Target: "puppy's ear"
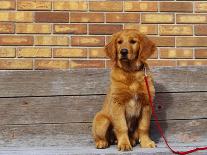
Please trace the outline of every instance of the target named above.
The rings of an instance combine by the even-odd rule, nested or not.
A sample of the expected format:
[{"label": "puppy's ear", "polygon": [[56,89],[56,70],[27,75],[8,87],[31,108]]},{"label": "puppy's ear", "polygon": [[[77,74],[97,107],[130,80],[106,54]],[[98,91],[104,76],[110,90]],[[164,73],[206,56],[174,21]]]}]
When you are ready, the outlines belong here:
[{"label": "puppy's ear", "polygon": [[116,41],[119,33],[115,33],[114,35],[113,33],[111,40],[105,47],[105,52],[108,57],[113,61],[115,61],[117,56],[116,45]]},{"label": "puppy's ear", "polygon": [[141,35],[140,40],[141,41],[140,46],[140,51],[139,56],[141,60],[145,61],[156,51],[156,47],[154,43],[145,36],[143,35]]}]

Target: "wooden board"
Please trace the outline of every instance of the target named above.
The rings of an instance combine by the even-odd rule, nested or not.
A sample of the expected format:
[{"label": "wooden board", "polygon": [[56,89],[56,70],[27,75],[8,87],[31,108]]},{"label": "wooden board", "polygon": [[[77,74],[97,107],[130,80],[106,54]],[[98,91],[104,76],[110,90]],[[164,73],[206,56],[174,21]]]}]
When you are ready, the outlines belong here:
[{"label": "wooden board", "polygon": [[[121,154],[128,155],[172,155],[172,154],[169,149],[166,148],[162,145],[161,147],[159,144],[157,148],[150,149],[142,148],[138,147],[140,146],[133,147],[133,151],[123,152],[121,152],[117,151],[117,149],[115,145],[113,145],[106,149],[97,149],[93,147],[95,146],[78,146],[80,147],[75,146],[71,147],[45,147],[31,148],[33,147],[27,148],[23,147],[19,148],[0,148],[0,154],[3,155],[119,155]],[[180,151],[192,149],[195,147],[189,147],[183,146],[178,144],[178,146],[173,146],[174,149]],[[195,155],[206,155],[207,153],[207,151],[199,151],[195,153],[192,154]]]},{"label": "wooden board", "polygon": [[[65,146],[69,147],[74,146],[93,146],[93,141],[91,137],[91,123],[70,123],[66,124],[44,124],[22,125],[8,125],[0,126],[0,143],[1,147],[37,147],[42,146],[46,147],[51,146]],[[166,137],[167,137],[170,143],[185,143],[189,146],[187,143],[198,143],[196,142],[202,143],[207,142],[207,135],[206,131],[207,125],[207,120],[184,120],[174,121],[171,120],[167,121],[161,121],[162,128],[164,129]],[[153,139],[157,142],[161,140],[159,135],[156,130],[152,122],[151,132]],[[86,136],[89,138],[84,138]]]},{"label": "wooden board", "polygon": [[[65,96],[43,97],[32,97],[10,98],[0,98],[0,117],[1,119],[0,124],[23,124],[46,123],[58,123],[81,122],[91,122],[96,112],[97,112],[101,109],[104,99],[105,95],[92,95],[90,96]],[[207,118],[207,106],[205,106],[207,98],[207,92],[193,92],[191,93],[160,93],[156,94],[155,103],[157,112],[160,120],[179,119],[190,119]]]},{"label": "wooden board", "polygon": [[[109,84],[109,70],[103,69],[83,69],[79,70],[67,70],[59,71],[61,70],[33,71],[0,71],[0,97],[30,96],[42,96],[65,95],[77,95],[100,94],[105,94]],[[180,92],[203,91],[207,91],[207,84],[206,80],[207,74],[207,67],[162,67],[152,69],[156,85],[156,92]]]}]

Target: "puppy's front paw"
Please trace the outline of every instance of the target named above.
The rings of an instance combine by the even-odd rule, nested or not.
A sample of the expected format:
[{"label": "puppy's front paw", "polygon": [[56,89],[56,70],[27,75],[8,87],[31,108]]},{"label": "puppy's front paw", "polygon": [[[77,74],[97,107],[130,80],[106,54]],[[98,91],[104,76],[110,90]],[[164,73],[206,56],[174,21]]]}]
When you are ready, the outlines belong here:
[{"label": "puppy's front paw", "polygon": [[142,139],[140,143],[141,147],[144,148],[155,148],[156,146],[155,142],[150,139],[146,138],[148,139]]},{"label": "puppy's front paw", "polygon": [[132,150],[132,147],[130,143],[122,143],[118,144],[118,150],[121,151],[128,151]]},{"label": "puppy's front paw", "polygon": [[108,142],[104,140],[100,140],[96,141],[96,148],[99,149],[104,149],[108,147]]}]

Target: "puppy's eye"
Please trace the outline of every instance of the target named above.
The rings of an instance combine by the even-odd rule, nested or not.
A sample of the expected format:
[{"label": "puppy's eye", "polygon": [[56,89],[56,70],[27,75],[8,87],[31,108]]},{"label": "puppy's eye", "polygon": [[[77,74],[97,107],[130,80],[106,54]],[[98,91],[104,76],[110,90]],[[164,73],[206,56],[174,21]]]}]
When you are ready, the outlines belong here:
[{"label": "puppy's eye", "polygon": [[135,44],[137,42],[134,40],[130,40],[131,45],[132,44]]},{"label": "puppy's eye", "polygon": [[122,44],[122,40],[120,40],[119,39],[118,44]]}]

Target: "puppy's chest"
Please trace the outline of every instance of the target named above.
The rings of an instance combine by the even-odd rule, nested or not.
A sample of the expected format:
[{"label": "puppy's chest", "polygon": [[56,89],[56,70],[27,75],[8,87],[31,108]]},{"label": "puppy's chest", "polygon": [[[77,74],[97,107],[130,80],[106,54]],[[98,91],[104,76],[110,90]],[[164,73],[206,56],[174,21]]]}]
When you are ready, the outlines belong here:
[{"label": "puppy's chest", "polygon": [[[142,89],[141,82],[135,81],[133,82],[129,85],[129,89],[132,94],[136,94],[141,91],[142,91],[143,87]],[[136,99],[136,96],[135,97]]]},{"label": "puppy's chest", "polygon": [[138,95],[133,95],[135,96],[131,99],[129,101],[126,105],[126,114],[127,118],[138,117],[139,117],[141,109],[141,103]]},{"label": "puppy's chest", "polygon": [[131,98],[126,106],[126,115],[128,118],[135,117],[139,117],[142,105],[141,104],[142,97],[140,95],[143,90],[142,85],[141,87],[141,82],[140,82],[136,80],[133,81],[135,82],[133,82],[129,85],[129,89],[132,95],[132,98]]}]

